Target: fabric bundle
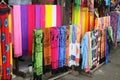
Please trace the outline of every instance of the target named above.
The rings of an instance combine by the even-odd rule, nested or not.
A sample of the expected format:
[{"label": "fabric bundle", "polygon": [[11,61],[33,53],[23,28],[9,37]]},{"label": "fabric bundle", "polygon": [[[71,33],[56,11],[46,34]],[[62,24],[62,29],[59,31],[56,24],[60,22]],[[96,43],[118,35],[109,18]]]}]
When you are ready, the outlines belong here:
[{"label": "fabric bundle", "polygon": [[[21,27],[21,17],[20,6],[18,5],[14,5],[13,8],[13,16],[12,14],[13,18],[13,33],[14,41],[13,39],[14,43],[13,41],[14,47],[14,55],[15,57],[19,57],[22,56],[22,40]],[[16,17],[17,17],[17,18],[16,19]]]},{"label": "fabric bundle", "polygon": [[61,28],[60,26],[60,30],[59,43],[59,53],[58,64],[59,68],[63,68],[65,66],[66,60],[66,26],[62,26]]},{"label": "fabric bundle", "polygon": [[34,66],[34,72],[36,76],[39,76],[43,74],[43,31],[40,29],[36,29],[38,30],[34,30],[34,32],[33,37],[34,37],[33,41],[32,54],[32,59]]},{"label": "fabric bundle", "polygon": [[43,30],[43,36],[44,34],[43,39],[43,44],[44,50],[43,48],[44,52],[44,72],[47,72],[51,70],[51,50],[50,37],[50,28],[46,28],[44,29]]},{"label": "fabric bundle", "polygon": [[56,70],[58,69],[58,62],[59,48],[59,36],[60,32],[59,34],[59,28],[54,28],[54,27],[50,29],[50,36],[51,50],[51,57],[52,69],[53,73],[57,71]]},{"label": "fabric bundle", "polygon": [[0,64],[0,79],[2,74],[2,80],[10,80],[11,78],[11,73],[10,69],[11,71],[10,60],[10,37],[9,30],[8,19],[8,15],[10,11],[10,10],[7,6],[3,5],[0,5],[0,35],[1,33],[0,37],[1,36],[0,40],[1,38],[0,42],[1,40],[0,45],[1,51],[0,49],[1,53],[0,52],[1,57],[0,55],[1,59],[0,61],[2,60],[2,62],[0,62]]}]

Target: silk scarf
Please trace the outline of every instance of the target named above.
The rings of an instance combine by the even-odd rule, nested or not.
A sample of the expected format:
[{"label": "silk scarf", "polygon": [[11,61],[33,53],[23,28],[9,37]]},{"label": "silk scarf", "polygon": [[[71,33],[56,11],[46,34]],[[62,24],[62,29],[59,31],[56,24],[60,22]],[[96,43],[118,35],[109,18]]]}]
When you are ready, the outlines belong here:
[{"label": "silk scarf", "polygon": [[11,73],[10,69],[11,71],[10,60],[10,36],[9,32],[8,19],[8,14],[10,11],[10,10],[7,6],[3,5],[0,5],[0,18],[1,24],[0,29],[1,27],[1,48],[2,52],[1,50],[2,53],[0,53],[2,56],[1,60],[2,58],[2,79],[5,80],[10,80],[11,78]]},{"label": "silk scarf", "polygon": [[23,55],[26,55],[27,57],[28,49],[28,15],[27,6],[25,5],[21,5],[21,21],[22,35],[22,49]]}]

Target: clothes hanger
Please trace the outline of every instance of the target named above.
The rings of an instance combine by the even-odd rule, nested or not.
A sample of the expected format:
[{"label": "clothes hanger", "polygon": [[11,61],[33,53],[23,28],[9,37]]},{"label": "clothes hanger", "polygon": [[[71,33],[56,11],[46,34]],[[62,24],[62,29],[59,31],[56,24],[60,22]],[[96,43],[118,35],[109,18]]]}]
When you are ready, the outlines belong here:
[{"label": "clothes hanger", "polygon": [[0,4],[3,4],[9,6],[7,7],[11,9],[11,7],[3,0],[1,0]]}]

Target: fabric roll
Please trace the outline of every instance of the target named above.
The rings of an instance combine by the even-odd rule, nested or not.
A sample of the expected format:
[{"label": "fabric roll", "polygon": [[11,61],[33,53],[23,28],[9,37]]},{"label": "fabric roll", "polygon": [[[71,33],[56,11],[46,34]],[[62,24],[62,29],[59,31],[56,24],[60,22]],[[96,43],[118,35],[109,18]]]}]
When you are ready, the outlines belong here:
[{"label": "fabric roll", "polygon": [[69,41],[70,31],[70,27],[68,25],[66,28],[66,66],[68,66],[69,56],[69,45],[70,39]]},{"label": "fabric roll", "polygon": [[[21,26],[21,13],[20,6],[18,5],[14,5],[13,8],[13,15],[14,13],[13,18],[14,20],[13,27],[14,25],[13,30],[14,34],[13,32],[14,40],[14,57],[18,57],[22,56],[22,39]],[[17,17],[17,18],[16,19],[16,17]]]},{"label": "fabric roll", "polygon": [[45,73],[51,70],[51,50],[50,37],[50,28],[44,28],[43,31],[44,36],[43,39],[44,53],[44,71]]},{"label": "fabric roll", "polygon": [[58,67],[58,61],[59,47],[59,28],[51,28],[50,31],[50,35],[51,49],[51,60],[52,66],[52,70],[56,70]]},{"label": "fabric roll", "polygon": [[61,68],[65,66],[66,60],[66,26],[61,26],[60,29],[59,43],[59,51],[58,64],[59,68]]},{"label": "fabric roll", "polygon": [[56,5],[52,5],[52,27],[56,27],[57,17],[56,19],[57,15],[57,6]]},{"label": "fabric roll", "polygon": [[13,63],[13,59],[12,46],[12,14],[11,12],[8,16],[8,23],[10,36],[10,59],[11,71],[10,69],[11,72],[11,76],[12,74],[12,69]]},{"label": "fabric roll", "polygon": [[32,58],[34,65],[34,71],[35,75],[39,76],[43,74],[43,33],[41,29],[36,29],[38,30],[34,30],[33,38],[34,36],[33,41],[33,49],[32,54],[33,60]]},{"label": "fabric roll", "polygon": [[45,20],[45,27],[47,28],[52,27],[52,5],[45,5],[45,10],[46,12],[45,17],[46,15]]},{"label": "fabric roll", "polygon": [[60,5],[57,5],[57,17],[56,21],[57,19],[56,26],[60,27],[61,25],[61,9]]},{"label": "fabric roll", "polygon": [[45,5],[40,5],[40,28],[45,28],[45,22],[46,18],[45,13],[46,13],[45,9]]},{"label": "fabric roll", "polygon": [[21,5],[21,21],[22,35],[22,49],[23,55],[27,55],[28,51],[28,15],[27,6],[25,5]]},{"label": "fabric roll", "polygon": [[2,53],[0,53],[2,56],[1,60],[2,58],[2,80],[10,80],[11,76],[10,71],[11,73],[10,68],[11,68],[10,63],[10,36],[9,32],[8,19],[8,15],[10,11],[10,10],[7,6],[3,5],[0,5],[0,13],[1,27],[0,26],[1,30],[1,48],[2,52],[1,50]]},{"label": "fabric roll", "polygon": [[35,5],[35,12],[36,16],[35,17],[36,20],[35,23],[36,21],[35,25],[36,29],[39,29],[40,27],[40,5]]},{"label": "fabric roll", "polygon": [[31,56],[32,54],[32,36],[31,36],[33,32],[33,31],[35,28],[35,5],[29,5],[27,6],[28,10],[27,9],[28,13],[28,56]]}]

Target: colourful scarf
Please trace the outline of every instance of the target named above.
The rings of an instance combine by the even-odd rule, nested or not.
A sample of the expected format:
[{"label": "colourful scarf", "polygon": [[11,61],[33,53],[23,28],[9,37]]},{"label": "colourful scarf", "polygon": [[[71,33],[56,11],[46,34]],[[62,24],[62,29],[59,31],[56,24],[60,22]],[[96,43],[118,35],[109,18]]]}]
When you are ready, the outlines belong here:
[{"label": "colourful scarf", "polygon": [[40,28],[45,28],[45,17],[46,19],[45,12],[45,5],[40,5]]},{"label": "colourful scarf", "polygon": [[9,31],[8,18],[8,14],[10,11],[10,10],[7,6],[3,5],[0,5],[0,15],[1,27],[0,25],[1,31],[0,30],[1,34],[1,50],[2,50],[0,54],[2,55],[2,59],[1,57],[2,61],[2,65],[1,64],[0,66],[2,66],[2,76],[2,80],[10,80],[11,78],[11,73],[10,69],[11,71],[10,60],[10,36]]},{"label": "colourful scarf", "polygon": [[33,49],[32,54],[32,60],[34,64],[34,71],[35,75],[37,75],[38,76],[43,74],[43,41],[42,43],[43,39],[43,33],[41,29],[37,29],[39,30],[34,30],[33,38],[34,36],[33,42],[33,46],[32,51]]},{"label": "colourful scarf", "polygon": [[60,34],[59,38],[60,36],[59,41],[59,54],[58,61],[59,63],[58,64],[59,68],[64,67],[66,62],[66,26],[61,26],[60,29]]},{"label": "colourful scarf", "polygon": [[66,28],[66,66],[68,66],[69,56],[69,45],[70,39],[69,41],[70,31],[70,27],[68,25]]},{"label": "colourful scarf", "polygon": [[[14,5],[13,8],[13,16],[12,14],[13,18],[13,22],[14,21],[13,26],[13,30],[14,44],[14,57],[18,57],[22,56],[22,39],[21,26],[21,17],[20,6],[18,5]],[[17,18],[16,19],[16,17],[17,17]]]},{"label": "colourful scarf", "polygon": [[21,5],[21,21],[22,35],[22,49],[23,55],[27,55],[28,51],[28,19],[27,6],[25,5]]},{"label": "colourful scarf", "polygon": [[54,69],[55,71],[58,67],[58,61],[59,47],[59,29],[57,28],[51,28],[50,31],[50,35],[51,49],[51,59],[52,63],[51,61],[52,65],[52,69],[54,73]]},{"label": "colourful scarf", "polygon": [[50,28],[44,28],[43,31],[44,35],[43,38],[43,42],[44,46],[43,44],[44,50],[44,72],[47,72],[51,70],[51,51],[50,38]]},{"label": "colourful scarf", "polygon": [[35,5],[35,9],[36,13],[35,11],[36,16],[35,17],[36,20],[35,23],[36,21],[35,25],[36,29],[39,29],[40,27],[40,5]]},{"label": "colourful scarf", "polygon": [[35,6],[33,5],[29,5],[27,6],[28,10],[28,56],[31,56],[32,54],[32,36],[31,36],[35,27]]}]

